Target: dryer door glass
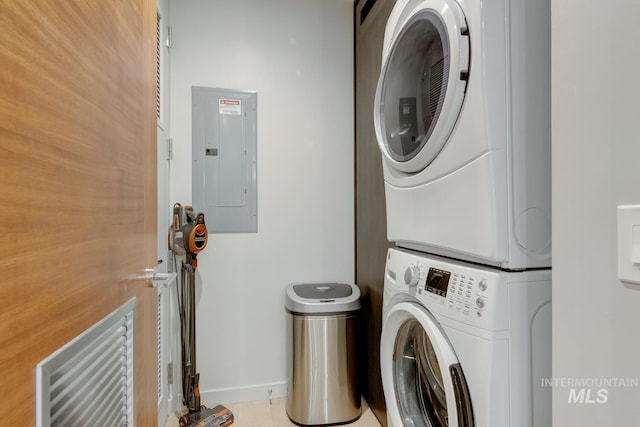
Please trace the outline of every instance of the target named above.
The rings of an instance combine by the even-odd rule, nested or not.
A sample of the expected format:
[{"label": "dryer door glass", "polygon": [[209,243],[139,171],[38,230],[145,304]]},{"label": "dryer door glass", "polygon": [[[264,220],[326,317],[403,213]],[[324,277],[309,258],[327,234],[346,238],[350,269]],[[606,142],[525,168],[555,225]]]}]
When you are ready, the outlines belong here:
[{"label": "dryer door glass", "polygon": [[418,427],[448,427],[448,414],[445,387],[439,362],[430,339],[426,332],[417,320],[413,319],[405,322],[400,328],[397,335],[394,353],[394,382],[396,386],[396,396],[401,419],[405,421],[405,425],[410,425]]},{"label": "dryer door glass", "polygon": [[431,11],[424,11],[414,17],[397,39],[395,43],[384,75],[382,108],[384,131],[389,154],[397,161],[407,161],[416,156],[429,141],[430,136],[438,120],[446,93],[450,66],[449,43],[447,33],[439,16]]},{"label": "dryer door glass", "polygon": [[405,172],[417,172],[423,169],[440,153],[454,128],[461,110],[466,88],[470,62],[469,35],[464,14],[454,0],[425,0],[420,9],[404,22],[395,24],[401,28],[385,41],[383,67],[376,92],[376,109],[374,119],[377,137],[384,154],[391,162],[393,167]]}]

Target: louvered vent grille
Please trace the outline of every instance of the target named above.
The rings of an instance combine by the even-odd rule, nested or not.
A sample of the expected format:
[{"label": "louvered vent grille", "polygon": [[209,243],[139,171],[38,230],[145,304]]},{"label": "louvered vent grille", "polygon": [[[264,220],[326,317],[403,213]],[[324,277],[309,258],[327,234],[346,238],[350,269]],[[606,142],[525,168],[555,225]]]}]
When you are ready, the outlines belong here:
[{"label": "louvered vent grille", "polygon": [[[433,65],[431,69],[430,80],[428,87],[430,88],[429,94],[430,98],[429,101],[431,116],[434,121],[439,115],[442,106],[443,96],[443,87],[445,74],[444,65],[444,58]],[[448,76],[448,69],[447,74]]]},{"label": "louvered vent grille", "polygon": [[157,13],[156,38],[156,106],[157,118],[161,120],[161,64],[160,59],[161,51],[160,47],[161,33],[161,18],[159,13]]},{"label": "louvered vent grille", "polygon": [[134,426],[134,393],[133,382],[135,297],[36,366],[36,421],[38,427],[53,426]]}]

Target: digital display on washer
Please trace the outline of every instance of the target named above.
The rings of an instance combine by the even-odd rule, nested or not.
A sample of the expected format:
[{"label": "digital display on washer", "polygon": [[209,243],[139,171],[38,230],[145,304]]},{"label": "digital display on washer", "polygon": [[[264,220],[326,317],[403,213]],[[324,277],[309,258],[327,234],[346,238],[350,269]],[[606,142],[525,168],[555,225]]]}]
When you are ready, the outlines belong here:
[{"label": "digital display on washer", "polygon": [[451,273],[446,271],[434,268],[430,268],[427,277],[425,286],[425,290],[440,296],[446,297],[447,293],[448,285]]}]

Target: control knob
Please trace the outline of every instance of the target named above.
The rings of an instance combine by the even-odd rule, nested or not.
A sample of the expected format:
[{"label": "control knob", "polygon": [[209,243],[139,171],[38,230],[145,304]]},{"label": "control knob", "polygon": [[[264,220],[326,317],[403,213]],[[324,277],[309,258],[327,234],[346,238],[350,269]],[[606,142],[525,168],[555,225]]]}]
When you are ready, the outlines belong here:
[{"label": "control knob", "polygon": [[487,280],[485,279],[481,279],[478,286],[479,286],[480,291],[486,291],[488,286],[487,284]]},{"label": "control knob", "polygon": [[416,286],[420,278],[420,271],[419,267],[415,266],[410,266],[412,267],[408,267],[405,271],[404,278],[405,283],[410,286]]}]

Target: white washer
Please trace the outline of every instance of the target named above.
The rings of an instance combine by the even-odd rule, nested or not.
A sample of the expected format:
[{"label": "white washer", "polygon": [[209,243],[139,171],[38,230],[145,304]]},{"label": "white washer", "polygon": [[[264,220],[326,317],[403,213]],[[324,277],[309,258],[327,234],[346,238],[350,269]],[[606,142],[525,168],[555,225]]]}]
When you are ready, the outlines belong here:
[{"label": "white washer", "polygon": [[381,372],[390,427],[418,426],[441,427],[551,427],[551,387],[544,387],[543,380],[551,377],[551,270],[531,270],[524,272],[509,272],[417,253],[408,250],[391,248],[388,252],[384,285],[383,310],[383,326],[381,342]]},{"label": "white washer", "polygon": [[374,119],[376,135],[382,152],[387,210],[388,239],[401,246],[514,270],[551,266],[551,246],[550,1],[546,0],[398,0],[387,22],[384,39],[381,73],[375,98]]}]

